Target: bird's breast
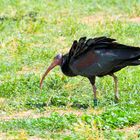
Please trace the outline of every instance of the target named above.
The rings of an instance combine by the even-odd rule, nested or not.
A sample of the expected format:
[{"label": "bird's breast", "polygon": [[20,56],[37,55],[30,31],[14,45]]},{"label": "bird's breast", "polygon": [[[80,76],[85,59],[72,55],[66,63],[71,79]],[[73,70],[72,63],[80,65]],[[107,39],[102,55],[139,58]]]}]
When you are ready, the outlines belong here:
[{"label": "bird's breast", "polygon": [[71,76],[76,76],[76,75],[71,69],[69,65],[69,62],[66,60],[64,60],[61,66],[61,69],[64,75],[65,74],[67,76],[73,77]]}]

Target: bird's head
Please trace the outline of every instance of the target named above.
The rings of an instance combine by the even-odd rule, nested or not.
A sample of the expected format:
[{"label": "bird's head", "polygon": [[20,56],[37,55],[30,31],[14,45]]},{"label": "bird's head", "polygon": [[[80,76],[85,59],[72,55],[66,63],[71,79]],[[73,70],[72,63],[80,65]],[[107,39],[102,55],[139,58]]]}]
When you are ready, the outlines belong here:
[{"label": "bird's head", "polygon": [[49,72],[55,67],[59,65],[61,65],[63,57],[63,55],[62,54],[58,54],[54,57],[53,61],[46,71],[43,75],[41,80],[40,83],[40,88],[42,88],[43,81]]}]

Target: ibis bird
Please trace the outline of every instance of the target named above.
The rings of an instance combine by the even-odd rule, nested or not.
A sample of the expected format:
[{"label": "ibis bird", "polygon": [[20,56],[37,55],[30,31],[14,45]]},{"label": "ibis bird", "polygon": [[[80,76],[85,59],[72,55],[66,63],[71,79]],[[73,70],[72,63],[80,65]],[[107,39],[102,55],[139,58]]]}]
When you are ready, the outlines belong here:
[{"label": "ibis bird", "polygon": [[94,95],[94,106],[97,106],[96,88],[95,83],[95,79],[98,75],[98,77],[102,77],[108,75],[112,76],[114,80],[115,87],[114,88],[115,95],[115,99],[117,102],[119,98],[118,91],[118,82],[117,77],[114,73],[118,71],[127,66],[133,66],[140,65],[140,48],[136,47],[129,46],[118,43],[117,43],[115,39],[109,38],[104,36],[102,37],[90,38],[88,39],[85,37],[80,38],[78,42],[76,39],[73,43],[71,48],[68,53],[64,55],[60,54],[59,54],[55,56],[53,61],[44,74],[40,82],[40,88],[42,88],[42,84],[45,77],[49,72],[51,70],[56,66],[58,65],[60,66],[63,73],[64,74],[71,77],[79,75],[88,78],[92,86]]}]

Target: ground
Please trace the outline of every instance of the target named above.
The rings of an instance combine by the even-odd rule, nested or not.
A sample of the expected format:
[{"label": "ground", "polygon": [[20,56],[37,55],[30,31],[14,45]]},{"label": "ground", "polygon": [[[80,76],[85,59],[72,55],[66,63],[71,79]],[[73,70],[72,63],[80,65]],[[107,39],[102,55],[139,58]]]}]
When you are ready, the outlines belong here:
[{"label": "ground", "polygon": [[140,138],[140,71],[140,66],[134,67],[128,67],[116,73],[119,81],[119,87],[120,101],[117,103],[114,102],[114,86],[113,79],[109,76],[98,78],[96,82],[97,88],[99,104],[95,109],[93,106],[93,97],[92,88],[87,79],[79,76],[72,78],[67,77],[63,75],[59,67],[56,68],[46,77],[42,91],[39,87],[39,82],[42,75],[51,62],[54,57],[57,53],[67,53],[71,46],[73,40],[78,39],[83,36],[92,37],[105,36],[117,39],[118,42],[132,46],[140,47],[140,1],[136,0],[131,0],[127,1],[121,0],[74,0],[37,0],[39,1],[31,0],[11,0],[1,0],[0,5],[0,91],[0,140],[43,140],[47,139],[84,140],[86,139],[91,140],[117,139],[121,140],[125,139],[130,140],[134,139],[139,140]]}]

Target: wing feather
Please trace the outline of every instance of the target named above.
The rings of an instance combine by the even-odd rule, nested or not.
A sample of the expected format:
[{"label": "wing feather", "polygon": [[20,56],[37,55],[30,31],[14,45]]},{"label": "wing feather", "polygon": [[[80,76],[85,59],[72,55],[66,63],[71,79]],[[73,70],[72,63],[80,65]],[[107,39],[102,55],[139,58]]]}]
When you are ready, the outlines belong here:
[{"label": "wing feather", "polygon": [[99,48],[99,44],[105,43],[109,43],[108,44],[115,42],[113,41],[117,41],[115,39],[104,37],[106,36],[101,36],[103,37],[92,38],[94,39],[90,38],[87,40],[86,41],[86,37],[81,37],[78,42],[76,39],[73,43],[71,48],[69,52],[69,56],[68,59],[71,60],[69,59],[74,58],[78,56],[86,51],[90,48],[96,48],[98,46]]}]

